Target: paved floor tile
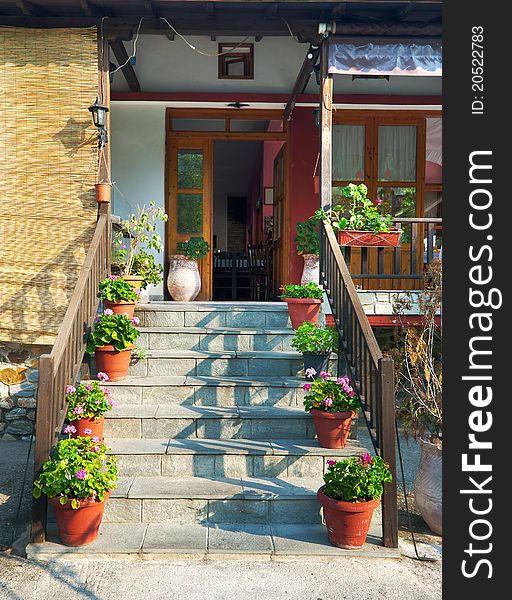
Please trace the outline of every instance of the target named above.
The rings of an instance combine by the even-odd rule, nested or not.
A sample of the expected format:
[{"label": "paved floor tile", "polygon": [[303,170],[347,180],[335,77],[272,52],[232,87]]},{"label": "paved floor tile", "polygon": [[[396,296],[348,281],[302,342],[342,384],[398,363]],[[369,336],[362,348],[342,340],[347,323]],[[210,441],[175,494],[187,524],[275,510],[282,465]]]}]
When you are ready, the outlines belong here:
[{"label": "paved floor tile", "polygon": [[271,536],[271,531],[268,525],[221,524],[215,527],[210,526],[208,548],[209,552],[213,554],[217,553],[264,554],[269,554],[273,551]]}]

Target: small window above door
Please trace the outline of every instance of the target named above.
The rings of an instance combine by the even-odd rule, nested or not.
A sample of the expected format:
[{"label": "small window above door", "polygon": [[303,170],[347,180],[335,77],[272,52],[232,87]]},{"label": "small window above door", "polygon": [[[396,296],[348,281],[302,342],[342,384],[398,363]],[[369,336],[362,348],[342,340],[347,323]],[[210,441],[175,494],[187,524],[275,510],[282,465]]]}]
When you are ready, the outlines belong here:
[{"label": "small window above door", "polygon": [[254,79],[254,44],[220,43],[218,46],[219,57],[218,68],[218,79]]}]

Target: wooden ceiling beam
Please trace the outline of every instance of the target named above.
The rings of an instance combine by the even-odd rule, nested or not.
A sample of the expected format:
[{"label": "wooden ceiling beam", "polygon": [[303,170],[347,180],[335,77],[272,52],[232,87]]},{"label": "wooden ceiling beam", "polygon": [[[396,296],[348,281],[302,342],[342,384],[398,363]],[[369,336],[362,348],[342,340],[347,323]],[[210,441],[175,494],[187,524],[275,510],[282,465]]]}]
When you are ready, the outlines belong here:
[{"label": "wooden ceiling beam", "polygon": [[297,77],[292,91],[285,108],[283,115],[284,121],[290,121],[298,96],[303,93],[304,90],[308,83],[320,53],[320,46],[310,46]]},{"label": "wooden ceiling beam", "polygon": [[109,43],[119,65],[124,65],[121,70],[128,84],[131,92],[141,92],[141,87],[134,70],[128,59],[128,54],[123,43],[119,38],[115,40],[110,40]]},{"label": "wooden ceiling beam", "polygon": [[44,7],[34,5],[33,3],[28,0],[16,0],[16,5],[25,16],[36,16],[40,15],[49,14],[49,13]]},{"label": "wooden ceiling beam", "polygon": [[340,2],[342,3],[338,3],[335,7],[333,7],[331,11],[330,20],[335,20],[341,17],[346,13],[347,7],[347,2]]}]

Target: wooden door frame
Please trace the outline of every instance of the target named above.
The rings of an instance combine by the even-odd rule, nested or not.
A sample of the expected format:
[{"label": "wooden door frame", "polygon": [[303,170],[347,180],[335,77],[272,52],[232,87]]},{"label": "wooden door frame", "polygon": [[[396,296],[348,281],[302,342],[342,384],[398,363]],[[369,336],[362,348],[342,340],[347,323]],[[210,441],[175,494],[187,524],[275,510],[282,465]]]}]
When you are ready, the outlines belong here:
[{"label": "wooden door frame", "polygon": [[[275,109],[230,109],[208,108],[179,108],[167,107],[165,117],[165,175],[164,179],[165,191],[165,209],[170,219],[165,223],[164,258],[164,300],[171,300],[166,283],[169,270],[169,250],[168,246],[170,222],[171,218],[170,205],[171,184],[170,163],[173,142],[185,139],[207,141],[212,144],[211,158],[213,171],[214,154],[213,149],[213,142],[219,140],[278,141],[284,142],[286,148],[285,153],[285,195],[283,205],[283,223],[289,223],[290,199],[289,201],[290,178],[289,124],[283,118],[283,110]],[[228,130],[231,118],[250,120],[283,120],[283,126],[283,132],[242,132],[172,131],[172,117],[192,119],[213,119],[226,118]],[[283,234],[283,250],[281,258],[280,272],[285,276],[289,267],[287,260],[290,249],[290,242],[289,227],[284,227]],[[213,175],[212,178],[211,191],[212,229],[213,236]],[[211,298],[212,277],[210,277],[209,292]]]}]

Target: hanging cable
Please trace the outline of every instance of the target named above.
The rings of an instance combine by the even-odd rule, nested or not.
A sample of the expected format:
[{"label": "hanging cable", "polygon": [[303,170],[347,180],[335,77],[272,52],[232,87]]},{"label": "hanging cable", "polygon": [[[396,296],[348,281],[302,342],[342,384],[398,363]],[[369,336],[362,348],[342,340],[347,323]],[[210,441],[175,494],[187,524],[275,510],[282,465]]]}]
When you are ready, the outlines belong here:
[{"label": "hanging cable", "polygon": [[117,68],[110,72],[110,76],[114,74],[128,64],[132,58],[135,58],[136,54],[136,47],[142,22],[143,21],[145,17],[141,17],[137,28],[135,40],[134,41],[132,53],[123,64],[118,66]]}]

